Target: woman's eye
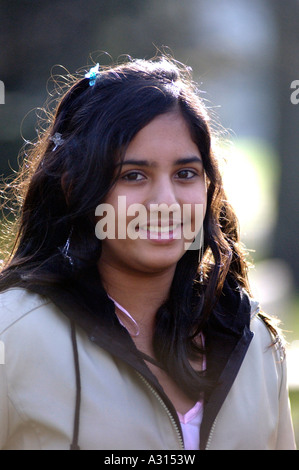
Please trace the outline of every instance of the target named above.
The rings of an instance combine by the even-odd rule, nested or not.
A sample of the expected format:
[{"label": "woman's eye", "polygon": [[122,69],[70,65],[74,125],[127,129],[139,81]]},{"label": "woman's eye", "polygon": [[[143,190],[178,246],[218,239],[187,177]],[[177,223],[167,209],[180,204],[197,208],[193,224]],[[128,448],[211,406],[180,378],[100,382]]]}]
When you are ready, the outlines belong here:
[{"label": "woman's eye", "polygon": [[177,174],[179,179],[190,179],[196,176],[196,172],[192,170],[183,169],[185,170],[180,170]]},{"label": "woman's eye", "polygon": [[144,177],[141,173],[133,171],[131,172],[126,174],[122,176],[122,179],[126,181],[139,181],[143,179],[144,179]]}]

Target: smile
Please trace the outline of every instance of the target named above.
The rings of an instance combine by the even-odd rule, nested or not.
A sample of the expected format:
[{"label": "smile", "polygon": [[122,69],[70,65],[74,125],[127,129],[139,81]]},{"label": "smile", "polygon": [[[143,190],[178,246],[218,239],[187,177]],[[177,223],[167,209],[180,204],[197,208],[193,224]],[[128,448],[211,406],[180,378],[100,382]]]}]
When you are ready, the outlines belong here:
[{"label": "smile", "polygon": [[151,225],[149,224],[140,226],[140,227],[136,226],[136,232],[138,232],[142,239],[147,239],[152,240],[155,242],[168,242],[182,238],[182,226],[181,222],[176,224],[166,225]]},{"label": "smile", "polygon": [[174,225],[167,225],[163,226],[157,225],[145,225],[140,227],[140,230],[145,231],[152,233],[158,233],[156,234],[162,233],[160,234],[165,233],[173,232],[176,230],[181,227],[181,223],[178,223]]},{"label": "smile", "polygon": [[[96,224],[95,231],[97,238],[101,240],[108,239],[112,240],[117,239],[122,240],[128,238],[134,240],[139,238],[145,240],[162,243],[169,243],[175,240],[185,240],[185,249],[195,250],[199,249],[198,235],[201,231],[203,225],[204,211],[204,207],[202,203],[194,204],[183,204],[181,208],[174,210],[172,207],[162,203],[153,207],[150,212],[146,206],[136,203],[127,206],[126,196],[118,196],[117,206],[107,203],[100,204],[96,207],[95,214],[98,219]],[[119,215],[116,219],[116,214]]]}]

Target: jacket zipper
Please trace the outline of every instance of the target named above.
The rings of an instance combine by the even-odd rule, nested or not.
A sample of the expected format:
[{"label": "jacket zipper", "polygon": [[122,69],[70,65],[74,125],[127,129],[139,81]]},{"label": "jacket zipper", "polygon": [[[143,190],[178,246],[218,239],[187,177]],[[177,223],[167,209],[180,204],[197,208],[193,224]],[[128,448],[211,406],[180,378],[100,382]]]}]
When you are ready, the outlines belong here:
[{"label": "jacket zipper", "polygon": [[212,437],[216,424],[217,419],[217,417],[214,421],[210,430],[209,436],[206,444],[205,450],[208,450],[211,443]]},{"label": "jacket zipper", "polygon": [[138,375],[143,382],[145,384],[158,400],[162,407],[166,412],[174,428],[178,438],[180,445],[181,448],[184,449],[184,444],[182,436],[179,428],[171,412],[159,394],[150,384],[143,376],[142,374],[136,371]]}]

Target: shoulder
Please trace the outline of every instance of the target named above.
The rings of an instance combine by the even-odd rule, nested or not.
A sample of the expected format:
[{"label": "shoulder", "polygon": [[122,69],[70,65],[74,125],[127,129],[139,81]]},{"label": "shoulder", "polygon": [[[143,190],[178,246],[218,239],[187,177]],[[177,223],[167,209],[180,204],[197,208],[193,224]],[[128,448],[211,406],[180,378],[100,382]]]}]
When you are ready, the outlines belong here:
[{"label": "shoulder", "polygon": [[277,326],[277,322],[268,315],[263,312],[258,301],[250,299],[251,308],[250,329],[254,333],[253,342],[253,346],[258,349],[264,359],[268,358],[275,363],[276,369],[281,369],[285,363],[285,350],[284,337]]},{"label": "shoulder", "polygon": [[261,314],[261,309],[260,305],[258,301],[250,298],[250,328],[253,333],[260,335],[266,339],[270,340],[270,331],[267,327],[267,325],[263,320]]},{"label": "shoulder", "polygon": [[273,344],[279,343],[282,347],[284,343],[283,335],[279,327],[279,321],[278,319],[267,314],[263,311],[258,301],[250,298],[250,305],[251,309],[250,314],[250,329],[254,332],[258,333],[264,337],[271,340]]},{"label": "shoulder", "polygon": [[45,297],[39,295],[22,288],[11,288],[0,293],[0,335],[11,326],[32,312],[45,306],[50,304],[50,300]]}]

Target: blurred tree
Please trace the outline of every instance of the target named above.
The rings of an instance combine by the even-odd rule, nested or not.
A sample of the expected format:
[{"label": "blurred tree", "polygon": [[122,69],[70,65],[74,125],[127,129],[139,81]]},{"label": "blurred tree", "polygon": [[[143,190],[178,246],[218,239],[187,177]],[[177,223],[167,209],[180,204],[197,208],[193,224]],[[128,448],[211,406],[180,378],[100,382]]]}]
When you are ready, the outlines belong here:
[{"label": "blurred tree", "polygon": [[299,80],[299,26],[299,0],[273,0],[269,1],[275,11],[279,36],[276,72],[277,78],[277,94],[278,98],[277,109],[278,128],[276,145],[279,152],[281,169],[280,181],[278,222],[275,233],[273,254],[285,260],[292,269],[297,290],[299,291],[299,209],[299,187],[298,183],[299,167],[299,104],[292,104],[290,97],[293,90],[290,87],[293,80]]}]

